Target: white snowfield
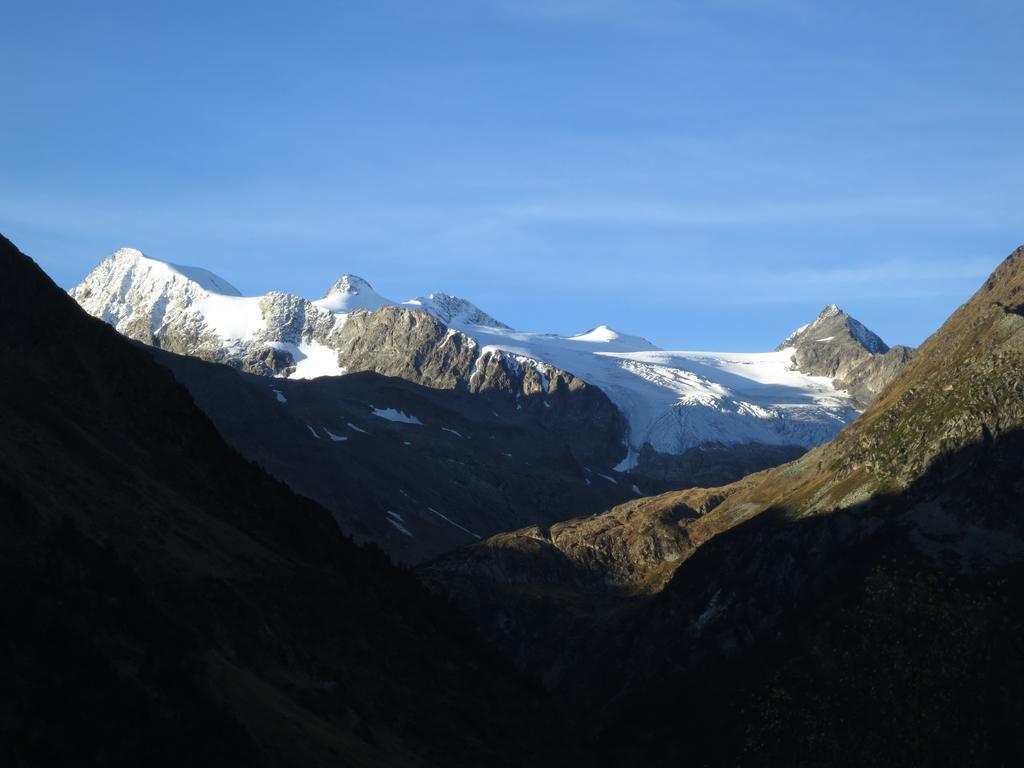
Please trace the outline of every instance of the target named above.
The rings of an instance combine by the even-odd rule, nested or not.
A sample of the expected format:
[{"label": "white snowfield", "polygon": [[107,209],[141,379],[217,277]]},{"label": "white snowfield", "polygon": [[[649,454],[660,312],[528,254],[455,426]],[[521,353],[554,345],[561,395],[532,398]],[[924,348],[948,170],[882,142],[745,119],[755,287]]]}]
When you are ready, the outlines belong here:
[{"label": "white snowfield", "polygon": [[809,448],[828,440],[859,414],[847,392],[835,390],[829,378],[810,376],[794,369],[792,349],[762,353],[728,353],[661,350],[645,339],[621,334],[605,326],[571,337],[455,325],[460,330],[478,340],[482,351],[499,350],[544,362],[568,371],[599,388],[615,403],[628,421],[628,456],[616,469],[625,470],[635,465],[639,449],[647,442],[659,452],[677,454],[706,443],[796,445]]},{"label": "white snowfield", "polygon": [[393,422],[422,426],[422,422],[414,416],[411,416],[402,411],[391,408],[387,408],[381,409],[371,406],[372,415]]},{"label": "white snowfield", "polygon": [[[438,293],[406,301],[402,306],[430,313],[455,330],[476,340],[479,354],[501,350],[516,364],[536,365],[546,386],[545,364],[561,368],[600,388],[618,407],[628,423],[627,457],[616,469],[633,467],[645,442],[660,452],[675,454],[708,443],[731,445],[750,443],[812,447],[829,439],[859,414],[847,392],[837,391],[828,379],[806,375],[794,369],[792,349],[763,353],[735,353],[664,351],[642,337],[624,335],[604,325],[572,337],[515,331],[464,299]],[[122,249],[103,262],[71,294],[87,311],[124,331],[141,316],[151,316],[154,333],[165,325],[186,324],[216,337],[226,350],[241,344],[262,344],[291,352],[297,363],[294,379],[345,374],[335,351],[319,343],[295,343],[275,337],[268,306],[290,297],[277,293],[245,298],[228,282],[207,271],[152,259],[133,249]],[[352,275],[342,275],[323,298],[306,305],[340,327],[351,313],[397,304],[375,292],[367,281]],[[373,415],[398,420],[398,413],[383,409]]]}]

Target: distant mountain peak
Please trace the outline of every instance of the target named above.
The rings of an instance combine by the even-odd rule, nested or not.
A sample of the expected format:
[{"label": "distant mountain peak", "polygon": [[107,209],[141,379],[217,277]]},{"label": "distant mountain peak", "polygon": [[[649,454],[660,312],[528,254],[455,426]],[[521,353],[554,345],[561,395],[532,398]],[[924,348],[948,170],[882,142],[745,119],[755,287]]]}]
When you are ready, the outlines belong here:
[{"label": "distant mountain peak", "polygon": [[583,333],[568,338],[572,341],[614,345],[636,350],[654,350],[658,348],[645,338],[621,333],[608,325],[601,324]]},{"label": "distant mountain peak", "polygon": [[830,303],[820,312],[816,319],[819,320],[824,320],[837,315],[845,314],[841,308],[835,303]]},{"label": "distant mountain peak", "polygon": [[150,270],[152,279],[158,282],[173,281],[175,275],[179,275],[187,281],[194,283],[207,292],[227,296],[241,296],[242,292],[215,273],[197,266],[186,266],[147,256],[136,248],[120,248],[105,259],[101,265],[108,264],[118,270],[123,269],[132,270],[141,268]]},{"label": "distant mountain peak", "polygon": [[[127,293],[133,294],[134,298],[154,301],[172,291],[182,291],[191,296],[198,297],[210,294],[225,296],[242,296],[242,292],[215,273],[197,266],[185,266],[147,256],[136,248],[120,248],[101,261],[70,294],[81,304],[92,297],[94,303],[98,301],[124,301]],[[97,307],[86,307],[91,313],[111,319]]]},{"label": "distant mountain peak", "polygon": [[881,338],[833,302],[824,307],[812,322],[795,330],[777,347],[775,351],[791,350],[794,368],[809,375],[831,378],[836,388],[846,390],[863,406],[872,400],[907,362],[913,351],[904,347],[890,348]]},{"label": "distant mountain peak", "polygon": [[620,338],[621,334],[617,331],[609,326],[602,324],[571,338],[578,340],[607,341],[615,340]]},{"label": "distant mountain peak", "polygon": [[125,260],[137,260],[143,258],[147,258],[142,251],[134,248],[126,247],[121,247],[108,257],[108,260],[120,261]]},{"label": "distant mountain peak", "polygon": [[324,299],[336,294],[357,295],[364,291],[375,292],[372,286],[366,279],[350,273],[345,273],[339,277],[326,293]]},{"label": "distant mountain peak", "polygon": [[834,303],[830,303],[822,309],[814,321],[795,330],[776,348],[777,351],[809,344],[843,341],[851,341],[870,354],[883,354],[889,350],[889,346],[877,335]]},{"label": "distant mountain peak", "polygon": [[511,330],[510,326],[499,321],[466,299],[446,293],[437,292],[415,298],[403,303],[410,308],[427,312],[448,325],[479,326]]},{"label": "distant mountain peak", "polygon": [[358,309],[372,311],[384,306],[396,303],[378,294],[366,279],[350,273],[343,273],[331,286],[323,298],[312,303],[337,314],[345,314]]}]

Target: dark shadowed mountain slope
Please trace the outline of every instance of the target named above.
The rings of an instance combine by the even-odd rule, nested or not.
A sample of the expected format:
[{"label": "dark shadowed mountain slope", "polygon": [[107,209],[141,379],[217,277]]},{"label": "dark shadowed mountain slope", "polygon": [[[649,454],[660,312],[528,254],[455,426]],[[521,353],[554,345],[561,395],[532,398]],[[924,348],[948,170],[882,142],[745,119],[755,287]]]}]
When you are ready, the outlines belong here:
[{"label": "dark shadowed mountain slope", "polygon": [[229,448],[170,373],[103,323],[89,317],[8,241],[0,239],[0,346],[10,366],[0,381],[0,599],[5,614],[0,669],[0,763],[7,765],[522,765],[537,742],[532,723],[544,705],[489,655],[446,605],[430,597],[408,573],[395,569],[377,551],[353,546],[324,509],[295,495]]},{"label": "dark shadowed mountain slope", "polygon": [[[183,383],[229,443],[275,476],[332,512],[342,529],[361,541],[373,541],[398,560],[414,564],[501,531],[563,519],[569,510],[597,512],[638,495],[630,478],[610,470],[594,471],[607,465],[619,442],[616,426],[589,417],[585,394],[553,389],[541,398],[517,397],[501,390],[480,393],[435,389],[368,372],[306,380],[271,380],[193,358],[146,348]],[[545,408],[542,399],[559,402],[558,407]]]},{"label": "dark shadowed mountain slope", "polygon": [[1024,249],[1019,250],[927,341],[868,411],[830,443],[789,464],[720,489],[684,491],[633,502],[596,517],[500,536],[423,568],[425,576],[445,586],[476,610],[481,624],[524,667],[540,675],[584,730],[600,734],[594,759],[617,765],[1014,765],[1024,750],[1019,724],[1024,716],[1024,409]]}]

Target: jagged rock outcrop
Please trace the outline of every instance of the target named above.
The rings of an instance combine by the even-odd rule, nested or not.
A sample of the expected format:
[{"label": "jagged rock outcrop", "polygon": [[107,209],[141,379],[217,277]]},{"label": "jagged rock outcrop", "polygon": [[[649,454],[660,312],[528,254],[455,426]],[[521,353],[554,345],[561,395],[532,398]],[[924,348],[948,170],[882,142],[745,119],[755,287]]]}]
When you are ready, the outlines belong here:
[{"label": "jagged rock outcrop", "polygon": [[777,347],[778,351],[792,349],[795,368],[807,374],[831,378],[836,388],[849,391],[862,406],[868,405],[902,368],[913,354],[913,350],[904,346],[890,347],[876,334],[834,304],[830,304],[822,310],[813,322],[795,331]]},{"label": "jagged rock outcrop", "polygon": [[467,387],[480,351],[475,340],[449,328],[437,319],[425,313],[397,306],[385,306],[373,312],[356,312],[349,316],[338,338],[338,352],[348,371],[369,371],[405,379],[426,386],[442,389]]},{"label": "jagged rock outcrop", "polygon": [[427,296],[418,298],[405,302],[406,306],[428,312],[446,324],[462,326],[479,326],[511,330],[509,326],[497,320],[465,299],[444,293],[432,293]]},{"label": "jagged rock outcrop", "polygon": [[833,382],[836,387],[848,391],[858,403],[867,407],[878,395],[899,373],[909,361],[914,353],[914,349],[901,345],[897,345],[880,354],[874,354],[858,363],[844,375],[836,377]]}]

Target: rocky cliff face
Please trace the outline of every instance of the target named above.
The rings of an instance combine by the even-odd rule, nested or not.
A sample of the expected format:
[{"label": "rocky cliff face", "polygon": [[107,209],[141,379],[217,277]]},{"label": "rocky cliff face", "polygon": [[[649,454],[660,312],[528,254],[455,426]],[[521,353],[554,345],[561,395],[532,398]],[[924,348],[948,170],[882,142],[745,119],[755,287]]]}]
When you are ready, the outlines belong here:
[{"label": "rocky cliff face", "polygon": [[914,351],[902,346],[891,348],[878,336],[833,303],[822,310],[813,322],[799,329],[780,344],[777,350],[792,349],[795,368],[807,374],[832,378],[836,388],[849,391],[862,407],[867,406],[904,366]]},{"label": "rocky cliff face", "polygon": [[834,379],[834,385],[851,393],[857,403],[864,407],[870,405],[874,400],[908,363],[914,353],[913,349],[898,344],[883,353],[871,355],[852,367],[847,373]]},{"label": "rocky cliff face", "polygon": [[441,389],[467,388],[479,353],[476,341],[450,328],[426,313],[391,305],[373,312],[358,312],[350,315],[338,339],[338,352],[348,371],[370,371]]},{"label": "rocky cliff face", "polygon": [[427,296],[414,299],[404,303],[409,307],[427,312],[447,324],[461,326],[478,326],[510,330],[511,328],[462,298],[443,293],[432,293]]}]

